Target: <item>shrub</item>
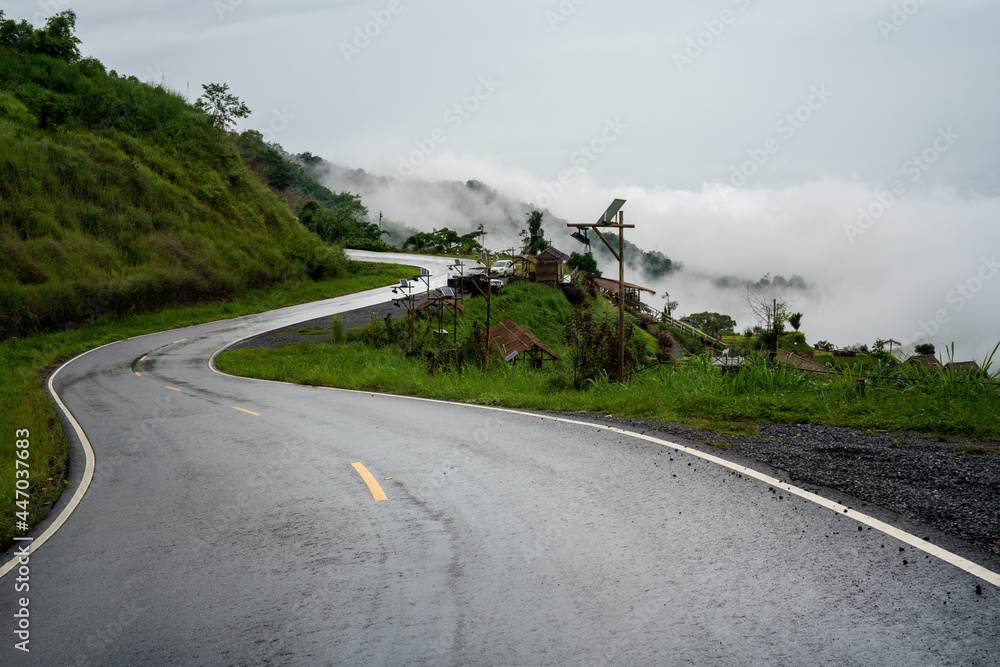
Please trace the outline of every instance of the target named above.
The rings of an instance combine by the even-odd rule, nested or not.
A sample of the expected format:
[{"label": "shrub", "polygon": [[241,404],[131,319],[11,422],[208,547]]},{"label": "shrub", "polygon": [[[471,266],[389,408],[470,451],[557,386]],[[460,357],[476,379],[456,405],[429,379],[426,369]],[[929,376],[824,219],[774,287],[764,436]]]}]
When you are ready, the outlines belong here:
[{"label": "shrub", "polygon": [[368,325],[359,332],[359,337],[362,342],[373,347],[385,347],[396,343],[402,339],[402,331],[401,320],[397,322],[392,321],[388,315],[383,319],[372,313]]},{"label": "shrub", "polygon": [[673,359],[673,349],[679,345],[672,335],[667,331],[661,331],[657,334],[657,340],[659,348],[659,358],[666,361],[669,361]]},{"label": "shrub", "polygon": [[562,289],[564,294],[571,305],[576,306],[582,305],[586,298],[586,294],[582,288],[567,284],[562,286]]},{"label": "shrub", "polygon": [[[574,377],[574,385],[579,389],[589,380],[596,380],[602,377],[613,378],[618,377],[618,367],[619,355],[617,323],[610,318],[595,318],[592,311],[577,307],[568,318],[565,331],[565,340],[571,349],[569,355]],[[637,365],[636,349],[635,345],[625,345],[624,356],[624,379],[630,377]],[[634,333],[634,325],[628,321],[625,334],[626,340],[632,340]]]},{"label": "shrub", "polygon": [[338,343],[344,342],[345,338],[345,333],[343,320],[339,314],[334,314],[331,319],[331,342]]}]

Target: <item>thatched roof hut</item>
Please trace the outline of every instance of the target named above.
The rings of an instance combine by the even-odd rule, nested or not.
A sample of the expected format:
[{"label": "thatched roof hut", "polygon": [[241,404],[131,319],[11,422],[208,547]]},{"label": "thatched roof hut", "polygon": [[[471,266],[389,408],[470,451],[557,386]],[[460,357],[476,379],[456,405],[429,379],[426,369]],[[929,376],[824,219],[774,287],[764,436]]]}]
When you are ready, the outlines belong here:
[{"label": "thatched roof hut", "polygon": [[488,336],[491,348],[499,352],[507,361],[515,363],[520,360],[527,360],[538,366],[545,361],[559,361],[560,357],[550,348],[540,342],[536,336],[526,329],[516,324],[509,318],[489,328]]},{"label": "thatched roof hut", "polygon": [[569,259],[569,256],[555,248],[551,246],[535,257],[535,278],[537,282],[546,282],[561,283],[563,279],[564,273],[563,269],[565,261]]},{"label": "thatched roof hut", "polygon": [[[599,277],[590,276],[586,279],[592,282],[597,289],[611,296],[616,303],[619,295],[619,282],[615,280]],[[624,283],[625,301],[626,305],[634,306],[641,305],[641,293],[646,292],[655,295],[655,291],[645,287],[626,282]]]},{"label": "thatched roof hut", "polygon": [[981,371],[981,368],[976,361],[957,362],[949,362],[945,367],[951,370],[960,370],[974,372]]},{"label": "thatched roof hut", "polygon": [[918,365],[930,370],[941,369],[942,365],[938,359],[932,354],[924,354],[922,355],[915,355],[908,358],[906,362],[907,364]]}]

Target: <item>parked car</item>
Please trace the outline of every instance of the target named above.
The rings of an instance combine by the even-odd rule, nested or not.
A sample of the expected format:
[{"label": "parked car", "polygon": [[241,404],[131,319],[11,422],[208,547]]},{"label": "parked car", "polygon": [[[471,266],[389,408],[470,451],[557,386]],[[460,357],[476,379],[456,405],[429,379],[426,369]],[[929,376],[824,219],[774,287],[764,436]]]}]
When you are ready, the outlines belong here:
[{"label": "parked car", "polygon": [[489,275],[494,276],[509,277],[514,275],[515,269],[515,263],[511,260],[498,260],[492,264]]},{"label": "parked car", "polygon": [[452,276],[448,278],[447,285],[464,293],[473,296],[484,294],[490,289],[494,294],[503,288],[503,281],[496,278],[489,278],[489,287],[487,287],[487,276],[480,274],[476,274],[465,276]]}]

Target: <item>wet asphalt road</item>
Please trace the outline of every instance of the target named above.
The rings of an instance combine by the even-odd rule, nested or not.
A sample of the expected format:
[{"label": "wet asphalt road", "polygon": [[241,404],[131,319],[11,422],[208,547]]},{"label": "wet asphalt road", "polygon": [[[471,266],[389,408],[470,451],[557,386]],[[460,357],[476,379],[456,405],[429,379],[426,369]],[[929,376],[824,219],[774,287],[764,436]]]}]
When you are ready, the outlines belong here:
[{"label": "wet asphalt road", "polygon": [[[59,372],[55,387],[97,452],[97,472],[83,500],[64,526],[30,558],[30,594],[14,592],[16,570],[0,580],[0,616],[5,618],[0,663],[62,665],[447,664],[1000,665],[1000,589],[851,518],[673,448],[586,425],[553,422],[540,416],[477,407],[255,381],[216,374],[207,367],[211,354],[237,338],[386,299],[387,290],[123,341],[82,356]],[[30,655],[14,650],[18,597],[30,595]],[[351,463],[364,464],[388,498],[378,503]]]}]

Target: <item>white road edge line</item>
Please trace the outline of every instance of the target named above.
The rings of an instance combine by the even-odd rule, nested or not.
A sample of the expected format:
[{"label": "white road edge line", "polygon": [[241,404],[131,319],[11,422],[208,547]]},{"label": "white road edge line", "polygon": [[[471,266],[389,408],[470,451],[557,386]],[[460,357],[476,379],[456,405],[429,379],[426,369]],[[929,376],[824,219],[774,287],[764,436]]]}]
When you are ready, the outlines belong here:
[{"label": "white road edge line", "polygon": [[[66,521],[81,502],[92,480],[95,468],[95,455],[92,447],[83,430],[64,404],[54,388],[53,381],[62,369],[70,363],[90,353],[121,341],[116,341],[87,351],[70,359],[60,366],[48,379],[48,388],[57,405],[73,428],[81,442],[86,457],[84,474],[82,479],[69,502],[41,535],[31,541],[27,550],[28,554],[32,554],[46,542]],[[0,567],[0,579],[17,566],[20,557],[15,557]]]},{"label": "white road edge line", "polygon": [[[743,474],[780,489],[861,523],[952,565],[1000,589],[1000,574],[936,545],[866,514],[846,507],[838,503],[755,470],[689,447],[647,435],[610,426],[507,408],[392,394],[327,387],[315,387],[328,390],[370,395],[390,396],[396,398],[503,412],[603,430],[638,439],[674,449]],[[210,370],[218,374],[233,377],[219,370],[214,363],[215,357],[239,341],[235,341],[214,352],[208,361]],[[240,378],[256,382],[269,382],[294,386],[305,386],[280,381]]]},{"label": "white road edge line", "polygon": [[[91,445],[83,430],[55,391],[52,383],[57,374],[69,364],[90,353],[111,345],[218,322],[223,323],[246,315],[218,320],[139,335],[112,342],[86,351],[66,361],[49,377],[48,384],[52,396],[80,439],[86,458],[84,475],[73,496],[57,517],[42,534],[32,540],[27,550],[29,557],[43,544],[63,525],[82,500],[92,480],[95,467],[95,454]],[[17,556],[0,567],[0,578],[2,578],[17,565],[21,557]],[[216,351],[209,360],[209,367],[213,368],[212,360],[219,351],[223,350],[239,341],[235,341]],[[385,288],[381,287],[341,296],[359,295]],[[268,332],[263,331],[244,338],[248,338]]]}]

